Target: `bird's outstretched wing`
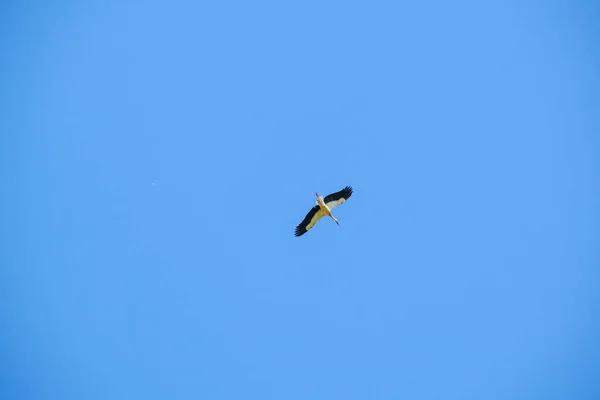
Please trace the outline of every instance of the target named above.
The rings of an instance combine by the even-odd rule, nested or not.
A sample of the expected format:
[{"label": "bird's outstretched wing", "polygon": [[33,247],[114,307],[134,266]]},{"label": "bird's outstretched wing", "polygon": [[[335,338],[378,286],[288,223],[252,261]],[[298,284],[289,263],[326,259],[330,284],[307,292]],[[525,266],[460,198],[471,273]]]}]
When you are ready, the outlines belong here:
[{"label": "bird's outstretched wing", "polygon": [[319,219],[326,215],[324,211],[319,207],[321,206],[316,205],[309,211],[303,221],[296,227],[295,232],[295,236],[297,237],[302,235],[312,228]]},{"label": "bird's outstretched wing", "polygon": [[324,199],[325,204],[327,205],[329,209],[332,209],[343,203],[345,201],[352,195],[353,191],[352,187],[346,186],[345,188],[335,193],[327,195]]}]

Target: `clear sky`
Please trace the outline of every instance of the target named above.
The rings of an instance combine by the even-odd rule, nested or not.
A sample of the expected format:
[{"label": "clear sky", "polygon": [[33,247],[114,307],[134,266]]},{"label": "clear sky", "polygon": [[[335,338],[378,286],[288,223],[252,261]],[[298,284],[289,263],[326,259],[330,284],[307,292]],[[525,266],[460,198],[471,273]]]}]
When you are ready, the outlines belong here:
[{"label": "clear sky", "polygon": [[[25,1],[0,5],[0,176],[2,183],[0,298],[0,398],[5,399],[447,399],[600,399],[600,336],[600,179],[600,55],[598,23],[600,7],[592,1],[296,1]],[[314,193],[329,194],[348,185],[354,188],[352,199],[334,210],[341,226],[324,219],[303,237],[294,238],[294,228],[315,203]]]}]

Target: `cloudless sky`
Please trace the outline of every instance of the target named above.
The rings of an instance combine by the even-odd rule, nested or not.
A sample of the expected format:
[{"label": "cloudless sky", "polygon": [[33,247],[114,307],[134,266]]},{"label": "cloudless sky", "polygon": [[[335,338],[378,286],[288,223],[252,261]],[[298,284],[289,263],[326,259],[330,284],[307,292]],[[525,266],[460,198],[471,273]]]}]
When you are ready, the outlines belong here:
[{"label": "cloudless sky", "polygon": [[[0,294],[0,395],[1,399],[600,399],[600,253],[597,246],[600,229],[600,86],[599,7],[593,1],[295,1],[73,1],[9,1],[0,7],[0,176],[2,183]],[[334,210],[341,226],[324,219],[300,239],[293,236],[295,227],[315,203],[315,192],[325,195],[348,186],[355,188],[350,200]]]}]

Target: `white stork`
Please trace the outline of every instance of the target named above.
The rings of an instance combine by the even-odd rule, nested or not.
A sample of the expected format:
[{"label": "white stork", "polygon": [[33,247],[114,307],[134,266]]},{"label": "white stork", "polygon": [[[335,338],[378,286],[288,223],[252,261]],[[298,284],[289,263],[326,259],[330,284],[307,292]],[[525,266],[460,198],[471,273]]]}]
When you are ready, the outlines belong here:
[{"label": "white stork", "polygon": [[338,221],[332,214],[330,210],[349,199],[353,192],[353,190],[350,186],[346,186],[345,188],[335,193],[329,194],[324,198],[317,193],[315,193],[317,197],[316,205],[310,210],[302,222],[295,228],[295,236],[298,237],[304,234],[314,226],[318,220],[325,216],[329,216],[339,225]]}]

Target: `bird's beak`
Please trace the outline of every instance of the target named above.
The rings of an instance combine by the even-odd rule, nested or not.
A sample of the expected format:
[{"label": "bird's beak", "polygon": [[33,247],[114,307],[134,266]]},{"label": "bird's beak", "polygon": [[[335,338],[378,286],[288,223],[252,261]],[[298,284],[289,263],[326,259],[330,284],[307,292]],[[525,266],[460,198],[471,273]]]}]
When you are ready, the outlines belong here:
[{"label": "bird's beak", "polygon": [[318,192],[315,192],[316,196],[319,197]]}]

